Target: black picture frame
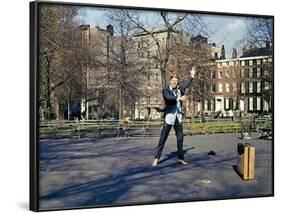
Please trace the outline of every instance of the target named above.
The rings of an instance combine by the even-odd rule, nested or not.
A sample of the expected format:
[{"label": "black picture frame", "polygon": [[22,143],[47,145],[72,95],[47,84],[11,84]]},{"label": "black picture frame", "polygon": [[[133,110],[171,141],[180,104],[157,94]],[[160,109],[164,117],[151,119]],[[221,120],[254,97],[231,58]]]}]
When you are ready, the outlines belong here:
[{"label": "black picture frame", "polygon": [[[153,8],[118,6],[81,3],[38,1],[34,2],[30,2],[30,202],[30,210],[35,211],[78,209],[90,208],[109,207],[136,205],[156,204],[198,201],[213,200],[235,199],[255,197],[263,197],[274,196],[274,97],[274,82],[272,79],[274,79],[274,16],[270,15],[246,14],[205,11],[200,11],[160,8]],[[269,180],[269,192],[264,194],[246,195],[227,195],[220,198],[215,196],[206,198],[199,197],[184,199],[161,200],[135,201],[126,203],[115,203],[110,201],[90,204],[90,202],[82,205],[66,206],[63,205],[59,206],[44,208],[40,208],[40,199],[42,199],[42,194],[40,197],[40,150],[43,151],[40,147],[40,114],[39,110],[40,88],[40,82],[39,78],[40,68],[39,55],[40,35],[39,31],[40,25],[39,8],[44,5],[48,5],[66,7],[85,7],[100,9],[106,8],[108,9],[117,10],[121,9],[154,12],[158,12],[163,11],[173,13],[185,13],[205,15],[240,17],[247,17],[262,18],[271,20],[272,26],[272,40],[270,52],[272,61],[269,76],[271,79],[270,84],[271,90],[269,93],[270,117],[271,122],[270,125],[257,127],[256,131],[266,136],[270,134],[268,149],[269,153],[269,157],[264,159],[271,165],[267,167],[270,174],[268,174],[267,182]],[[214,147],[214,150],[208,150],[207,155],[208,159],[219,154]],[[248,124],[241,122],[239,126],[243,136],[244,127]],[[199,184],[208,184],[210,180],[205,179]],[[252,107],[257,107],[257,99],[253,99],[255,103]],[[239,173],[233,164],[233,172]],[[258,85],[252,85],[252,87],[256,89]],[[247,85],[248,93],[251,86]],[[257,153],[256,158],[260,157],[260,153]],[[237,139],[237,144],[242,141]],[[220,59],[222,64],[224,59]],[[243,175],[239,178],[243,179]],[[79,140],[80,138],[80,131],[79,133]]]}]

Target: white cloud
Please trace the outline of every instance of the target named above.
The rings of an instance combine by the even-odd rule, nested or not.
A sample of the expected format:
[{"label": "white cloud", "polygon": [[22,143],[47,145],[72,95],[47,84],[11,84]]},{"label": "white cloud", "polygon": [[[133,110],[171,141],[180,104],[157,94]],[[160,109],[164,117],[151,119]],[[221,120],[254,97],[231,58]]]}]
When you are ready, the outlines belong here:
[{"label": "white cloud", "polygon": [[245,22],[242,20],[238,20],[240,19],[236,20],[229,24],[227,28],[228,30],[228,32],[234,32],[238,30],[242,30],[240,29],[245,27]]}]

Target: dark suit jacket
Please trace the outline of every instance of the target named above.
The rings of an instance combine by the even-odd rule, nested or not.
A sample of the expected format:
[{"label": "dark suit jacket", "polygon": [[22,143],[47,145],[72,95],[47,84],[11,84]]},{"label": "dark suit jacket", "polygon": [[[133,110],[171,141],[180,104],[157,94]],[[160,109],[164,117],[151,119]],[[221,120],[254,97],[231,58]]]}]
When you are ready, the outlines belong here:
[{"label": "dark suit jacket", "polygon": [[[176,110],[177,97],[175,96],[173,92],[170,88],[170,85],[162,90],[163,96],[165,103],[165,114],[169,113],[175,110]],[[186,93],[186,89],[190,86],[194,78],[190,77],[186,80],[182,81],[178,87],[181,93],[181,97],[182,96]]]}]

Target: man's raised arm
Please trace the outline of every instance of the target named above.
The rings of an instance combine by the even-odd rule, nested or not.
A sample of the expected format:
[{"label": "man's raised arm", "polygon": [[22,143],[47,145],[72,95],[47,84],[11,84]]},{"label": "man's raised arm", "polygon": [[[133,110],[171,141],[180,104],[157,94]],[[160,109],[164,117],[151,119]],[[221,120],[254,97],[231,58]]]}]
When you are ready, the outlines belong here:
[{"label": "man's raised arm", "polygon": [[194,65],[190,71],[190,77],[186,80],[183,81],[180,85],[180,87],[184,90],[186,90],[191,84],[196,73],[196,67],[195,69]]}]

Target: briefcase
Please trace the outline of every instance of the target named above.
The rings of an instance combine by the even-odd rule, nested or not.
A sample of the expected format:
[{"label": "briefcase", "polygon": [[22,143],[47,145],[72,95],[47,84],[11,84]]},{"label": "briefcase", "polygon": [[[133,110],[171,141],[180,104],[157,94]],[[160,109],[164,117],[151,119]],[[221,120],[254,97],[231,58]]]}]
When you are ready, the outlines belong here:
[{"label": "briefcase", "polygon": [[248,143],[238,143],[238,151],[237,168],[238,172],[244,180],[253,180],[255,177],[255,147]]}]

